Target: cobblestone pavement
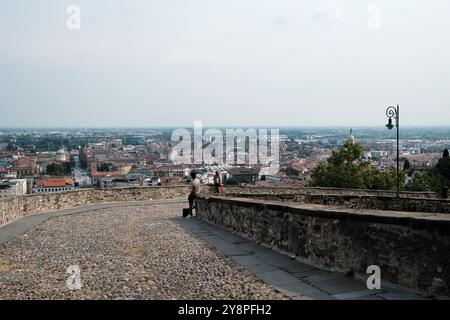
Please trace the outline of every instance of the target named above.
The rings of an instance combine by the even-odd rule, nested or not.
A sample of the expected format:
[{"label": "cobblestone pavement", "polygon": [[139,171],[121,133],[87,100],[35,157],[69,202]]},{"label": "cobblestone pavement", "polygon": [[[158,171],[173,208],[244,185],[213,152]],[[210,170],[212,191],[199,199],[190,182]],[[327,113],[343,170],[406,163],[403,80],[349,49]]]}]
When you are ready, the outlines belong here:
[{"label": "cobblestone pavement", "polygon": [[[169,203],[104,209],[53,218],[33,228],[26,233],[0,246],[0,299],[286,299],[286,297],[216,250],[178,224],[174,218],[181,214],[182,204]],[[69,266],[79,266],[82,288],[78,290],[68,290],[66,283],[71,274],[66,273]]]}]

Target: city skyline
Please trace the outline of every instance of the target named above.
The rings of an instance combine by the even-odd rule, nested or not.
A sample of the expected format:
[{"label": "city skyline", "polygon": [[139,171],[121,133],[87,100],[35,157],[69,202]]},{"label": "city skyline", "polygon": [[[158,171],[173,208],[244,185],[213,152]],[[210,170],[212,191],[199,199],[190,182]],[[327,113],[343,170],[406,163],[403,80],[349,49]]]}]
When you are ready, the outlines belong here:
[{"label": "city skyline", "polygon": [[[347,132],[351,129],[356,130],[385,131],[386,129],[385,124],[381,123],[381,125],[364,126],[340,125],[317,125],[305,126],[283,125],[245,125],[220,125],[216,126],[205,124],[202,129],[216,128],[220,130],[229,129],[276,129],[287,130],[291,129],[296,130],[338,130]],[[40,126],[0,126],[0,130],[8,131],[11,130],[72,130],[125,130],[172,130],[180,128],[189,129],[193,130],[193,125],[185,124],[187,125],[173,126],[121,126]],[[424,125],[401,125],[402,130],[449,130],[449,126],[443,125]]]}]

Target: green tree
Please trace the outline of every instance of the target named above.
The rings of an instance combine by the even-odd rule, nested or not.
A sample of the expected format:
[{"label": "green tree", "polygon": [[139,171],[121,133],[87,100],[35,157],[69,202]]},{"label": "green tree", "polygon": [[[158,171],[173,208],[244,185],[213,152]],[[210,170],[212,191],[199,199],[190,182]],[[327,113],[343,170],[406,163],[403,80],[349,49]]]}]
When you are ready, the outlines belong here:
[{"label": "green tree", "polygon": [[[372,166],[370,166],[365,175],[364,180],[364,188],[378,190],[392,190],[396,188],[397,181],[396,176],[396,171],[392,170],[386,171],[380,171],[376,169]],[[400,189],[402,190],[404,187],[402,181],[400,181]],[[400,177],[404,177],[402,173],[400,173]]]},{"label": "green tree", "polygon": [[439,192],[441,188],[442,182],[440,177],[435,172],[431,171],[432,172],[424,172],[416,175],[411,182],[406,185],[406,191],[428,191]]},{"label": "green tree", "polygon": [[6,149],[6,151],[17,151],[17,146],[11,143],[8,143]]},{"label": "green tree", "polygon": [[47,164],[46,172],[47,170],[47,174],[54,176],[63,176],[64,174],[64,167],[62,164],[58,163],[53,163],[48,165]]},{"label": "green tree", "polygon": [[394,188],[396,184],[396,173],[392,172],[382,172],[373,167],[370,162],[361,160],[363,154],[363,150],[362,146],[351,141],[347,141],[339,150],[334,150],[331,156],[328,160],[320,162],[313,174],[311,185],[323,187],[379,189],[390,190]]},{"label": "green tree", "polygon": [[438,174],[439,174],[446,179],[450,179],[450,157],[444,157],[440,159],[439,160],[435,169],[437,170]]},{"label": "green tree", "polygon": [[411,167],[411,165],[408,159],[405,159],[404,164],[404,171],[408,171]]},{"label": "green tree", "polygon": [[443,157],[438,161],[437,165],[433,169],[428,172],[416,175],[410,183],[405,187],[409,191],[433,191],[438,193],[442,192],[442,188],[447,185],[450,178],[450,159],[449,154],[447,148],[443,152]]},{"label": "green tree", "polygon": [[64,174],[66,175],[70,175],[72,172],[72,167],[71,162],[64,162],[63,164]]},{"label": "green tree", "polygon": [[101,165],[97,167],[97,171],[100,172],[108,172],[112,171],[110,169],[112,168],[112,164],[110,163],[102,163]]},{"label": "green tree", "polygon": [[441,177],[441,186],[440,184],[442,197],[446,199],[448,198],[448,187],[450,176],[450,160],[449,153],[447,149],[445,149],[443,153],[443,158],[440,159],[435,169],[440,177]]}]

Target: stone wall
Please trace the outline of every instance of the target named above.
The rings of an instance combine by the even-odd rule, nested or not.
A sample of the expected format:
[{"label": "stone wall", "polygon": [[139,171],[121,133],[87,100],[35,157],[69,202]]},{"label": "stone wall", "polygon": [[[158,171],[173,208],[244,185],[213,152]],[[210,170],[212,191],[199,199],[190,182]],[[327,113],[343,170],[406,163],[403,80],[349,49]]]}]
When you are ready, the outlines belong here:
[{"label": "stone wall", "polygon": [[349,209],[333,209],[312,204],[302,204],[275,202],[260,200],[225,197],[205,197],[200,198],[198,213],[201,218],[212,223],[223,225],[254,240],[306,259],[315,265],[343,272],[353,272],[357,274],[365,274],[368,266],[377,264],[381,269],[382,279],[389,281],[425,294],[434,295],[450,296],[450,216],[442,214],[422,214],[407,212],[360,211]]},{"label": "stone wall", "polygon": [[391,195],[369,195],[347,194],[339,194],[305,193],[301,191],[288,193],[254,193],[236,192],[237,190],[230,191],[226,196],[243,197],[253,199],[280,201],[286,201],[304,203],[318,204],[332,206],[336,206],[354,209],[369,210],[385,210],[415,212],[442,213],[450,213],[450,200],[444,199],[420,198],[421,197],[411,198],[413,197],[404,198],[402,193],[401,199]]},{"label": "stone wall", "polygon": [[[186,197],[189,192],[189,186],[183,184],[182,186],[166,187],[151,187],[129,188],[101,189],[80,189],[80,190],[48,194],[34,194],[21,197],[7,198],[0,200],[0,225],[14,220],[28,214],[46,211],[51,211],[82,206],[87,204],[113,202],[135,201],[165,199]],[[206,193],[210,192],[208,188],[203,188]]]},{"label": "stone wall", "polygon": [[[300,187],[278,186],[271,187],[267,186],[261,187],[248,185],[250,186],[238,187],[225,187],[225,192],[228,194],[237,194],[241,193],[252,194],[287,194],[310,195],[335,195],[358,196],[371,196],[392,197],[396,195],[396,192],[392,191],[380,190],[358,189],[340,188],[309,187]],[[401,198],[438,198],[435,192],[401,192]]]}]

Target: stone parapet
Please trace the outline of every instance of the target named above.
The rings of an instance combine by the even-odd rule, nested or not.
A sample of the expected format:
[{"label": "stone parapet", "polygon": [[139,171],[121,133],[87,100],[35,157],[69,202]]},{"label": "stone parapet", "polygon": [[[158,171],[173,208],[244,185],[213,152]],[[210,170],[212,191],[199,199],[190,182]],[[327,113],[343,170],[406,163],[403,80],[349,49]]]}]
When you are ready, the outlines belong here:
[{"label": "stone parapet", "polygon": [[[177,198],[187,197],[190,189],[186,184],[181,186],[161,187],[147,187],[125,188],[103,189],[83,189],[58,193],[36,194],[20,197],[7,198],[0,200],[0,225],[17,219],[25,215],[46,211],[51,211],[82,206],[88,204],[114,202],[125,202],[134,201],[153,200]],[[205,188],[204,192],[208,193],[209,189]]]},{"label": "stone parapet", "polygon": [[[225,187],[225,192],[231,194],[236,193],[259,194],[265,195],[266,194],[287,194],[310,195],[336,195],[357,196],[382,196],[391,197],[396,196],[396,191],[360,189],[340,188],[312,187],[301,187],[279,186],[269,187],[271,186],[252,186],[237,187]],[[404,191],[400,193],[402,198],[425,198],[429,199],[438,197],[435,192],[406,192]]]},{"label": "stone parapet", "polygon": [[212,223],[225,226],[257,242],[264,243],[277,249],[303,258],[320,267],[347,273],[365,274],[368,266],[375,265],[380,266],[382,279],[427,295],[450,296],[450,215],[440,214],[370,210],[358,210],[346,208],[331,208],[324,205],[292,203],[252,199],[225,197],[204,197],[199,198],[198,213],[201,218]]},{"label": "stone parapet", "polygon": [[415,212],[438,213],[450,213],[450,200],[446,199],[411,197],[406,198],[402,197],[398,198],[390,195],[369,195],[347,194],[326,194],[302,193],[301,191],[289,193],[255,193],[233,192],[230,191],[227,196],[262,200],[305,203],[333,206],[364,210],[385,210]]}]

